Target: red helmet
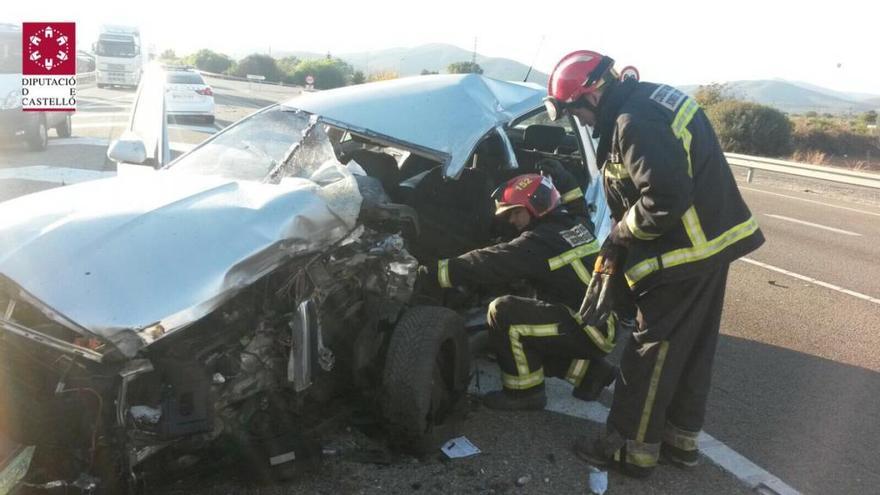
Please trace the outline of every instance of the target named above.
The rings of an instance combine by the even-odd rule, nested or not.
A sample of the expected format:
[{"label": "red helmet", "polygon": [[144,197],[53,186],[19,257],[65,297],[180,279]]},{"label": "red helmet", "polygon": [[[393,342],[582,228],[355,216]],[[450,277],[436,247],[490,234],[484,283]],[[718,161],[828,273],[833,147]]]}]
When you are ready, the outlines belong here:
[{"label": "red helmet", "polygon": [[491,194],[496,203],[496,215],[500,215],[515,208],[523,207],[527,209],[533,217],[542,217],[557,207],[560,203],[560,195],[549,178],[538,174],[524,174],[510,179]]},{"label": "red helmet", "polygon": [[613,69],[614,60],[593,51],[579,50],[566,55],[561,59],[552,72],[548,82],[548,96],[544,101],[551,119],[556,120],[566,108],[578,104],[590,107],[586,102],[580,102],[582,96],[595,92],[609,80],[618,78]]}]

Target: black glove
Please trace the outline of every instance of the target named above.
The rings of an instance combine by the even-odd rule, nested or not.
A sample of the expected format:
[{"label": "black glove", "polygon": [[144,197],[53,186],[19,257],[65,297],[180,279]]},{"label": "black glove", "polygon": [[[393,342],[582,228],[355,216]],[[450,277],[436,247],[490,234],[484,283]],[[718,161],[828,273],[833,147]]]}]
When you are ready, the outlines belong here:
[{"label": "black glove", "polygon": [[443,290],[438,283],[436,270],[432,270],[422,264],[418,269],[415,283],[413,289],[413,300],[426,304],[436,304],[442,300]]},{"label": "black glove", "polygon": [[626,254],[626,248],[618,236],[618,227],[616,223],[610,234],[601,247],[596,259],[591,280],[584,297],[579,313],[586,324],[595,326],[606,319],[614,307],[614,295],[616,291],[615,285],[620,283],[620,278],[618,272],[624,261]]},{"label": "black glove", "polygon": [[535,167],[543,176],[551,178],[556,188],[560,193],[564,193],[579,187],[576,179],[559,161],[554,159],[544,158],[536,163]]}]

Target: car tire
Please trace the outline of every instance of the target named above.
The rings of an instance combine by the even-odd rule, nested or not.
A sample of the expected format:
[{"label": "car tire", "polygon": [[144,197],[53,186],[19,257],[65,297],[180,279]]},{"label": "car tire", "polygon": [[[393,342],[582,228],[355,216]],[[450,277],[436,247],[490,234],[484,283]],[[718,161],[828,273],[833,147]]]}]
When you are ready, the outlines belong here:
[{"label": "car tire", "polygon": [[26,137],[28,148],[32,151],[42,151],[48,148],[48,131],[45,118],[41,116],[33,126],[29,129]]},{"label": "car tire", "polygon": [[383,376],[382,411],[389,430],[391,443],[394,448],[418,454],[424,454],[439,447],[441,443],[456,435],[459,423],[467,409],[467,391],[471,361],[463,319],[455,312],[446,308],[430,306],[420,306],[409,309],[399,320],[390,339]]},{"label": "car tire", "polygon": [[214,115],[210,115],[205,117],[205,123],[210,124],[214,124],[215,120],[215,116]]},{"label": "car tire", "polygon": [[107,85],[102,83],[97,83],[97,87],[98,89],[102,89],[107,87]]},{"label": "car tire", "polygon": [[63,138],[69,138],[72,134],[72,119],[71,115],[66,115],[63,121],[55,127],[56,132],[58,137]]}]

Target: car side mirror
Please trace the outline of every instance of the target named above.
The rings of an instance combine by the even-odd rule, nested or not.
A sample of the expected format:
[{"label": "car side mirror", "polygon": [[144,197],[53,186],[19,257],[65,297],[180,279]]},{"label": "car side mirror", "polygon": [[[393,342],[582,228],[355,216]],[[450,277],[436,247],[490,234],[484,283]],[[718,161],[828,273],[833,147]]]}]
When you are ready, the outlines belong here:
[{"label": "car side mirror", "polygon": [[139,137],[131,133],[126,133],[117,140],[110,144],[107,154],[108,158],[113,161],[119,163],[124,163],[143,164],[147,161],[146,147],[144,141]]}]

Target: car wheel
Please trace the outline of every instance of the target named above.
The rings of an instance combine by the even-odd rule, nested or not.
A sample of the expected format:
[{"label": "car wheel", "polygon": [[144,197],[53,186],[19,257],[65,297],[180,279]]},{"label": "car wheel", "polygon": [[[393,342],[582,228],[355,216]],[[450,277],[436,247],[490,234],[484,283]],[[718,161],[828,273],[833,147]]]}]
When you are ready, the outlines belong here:
[{"label": "car wheel", "polygon": [[97,83],[97,88],[102,89],[106,87],[107,87],[107,85],[102,83]]},{"label": "car wheel", "polygon": [[214,124],[215,120],[215,116],[214,115],[210,115],[205,117],[205,122],[208,124]]},{"label": "car wheel", "polygon": [[72,136],[72,119],[71,115],[66,115],[63,121],[55,127],[56,132],[58,137],[65,138]]},{"label": "car wheel", "polygon": [[45,119],[46,118],[40,117],[35,125],[32,126],[27,135],[27,140],[28,148],[32,151],[42,151],[46,149],[48,145],[48,131]]},{"label": "car wheel", "polygon": [[390,340],[383,377],[383,415],[388,424],[392,446],[415,453],[425,453],[437,448],[443,442],[454,436],[466,409],[466,394],[471,362],[463,321],[457,313],[446,308],[429,306],[413,307],[398,321]]}]

